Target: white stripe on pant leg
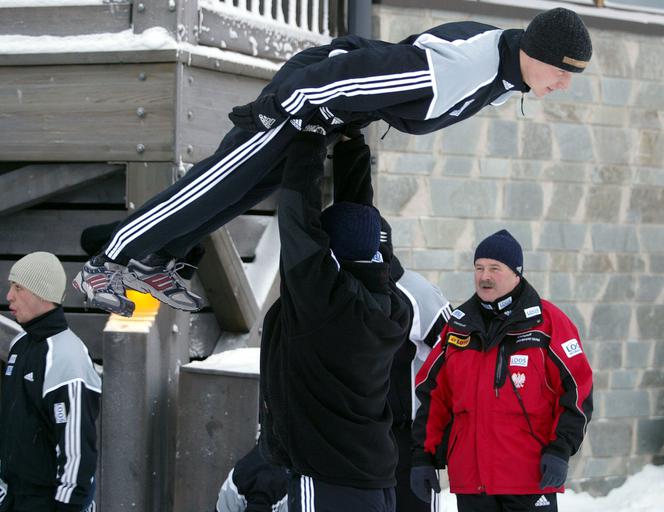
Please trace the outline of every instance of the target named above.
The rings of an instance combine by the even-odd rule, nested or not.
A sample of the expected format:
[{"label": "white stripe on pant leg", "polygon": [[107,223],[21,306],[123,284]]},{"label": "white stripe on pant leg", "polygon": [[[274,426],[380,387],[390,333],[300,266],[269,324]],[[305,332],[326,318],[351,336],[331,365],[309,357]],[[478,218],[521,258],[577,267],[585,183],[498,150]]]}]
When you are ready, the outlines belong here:
[{"label": "white stripe on pant leg", "polygon": [[[234,163],[234,159],[242,158],[266,137],[271,132],[261,132],[252,137],[223,158],[168,199],[157,205],[152,208],[120,229],[111,242],[106,252],[109,256],[113,258],[117,256],[126,245],[125,238],[149,222],[180,201],[180,199],[196,190],[200,186],[204,186],[209,179],[213,179],[221,167],[224,167],[221,172],[223,172],[228,164]],[[114,256],[110,256],[113,252]]]},{"label": "white stripe on pant leg", "polygon": [[[267,132],[262,132],[253,137],[224,158],[169,199],[151,209],[138,218],[121,228],[110,243],[106,253],[112,259],[117,258],[126,245],[156,224],[187,205],[214,186],[234,170],[253,156],[269,142],[273,139],[285,124],[285,122],[279,126]],[[191,199],[185,202],[181,200],[186,197]]]},{"label": "white stripe on pant leg", "polygon": [[302,475],[300,477],[301,507],[302,512],[315,512],[314,499],[314,487],[313,478]]}]

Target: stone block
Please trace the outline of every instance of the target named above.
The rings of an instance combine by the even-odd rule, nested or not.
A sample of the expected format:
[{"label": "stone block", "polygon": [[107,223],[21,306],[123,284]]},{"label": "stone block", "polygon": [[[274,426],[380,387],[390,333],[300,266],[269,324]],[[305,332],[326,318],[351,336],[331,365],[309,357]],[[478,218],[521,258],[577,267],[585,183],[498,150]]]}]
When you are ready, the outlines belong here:
[{"label": "stone block", "polygon": [[602,478],[584,479],[574,482],[574,490],[577,492],[586,492],[593,496],[606,496],[610,491],[623,485],[626,480],[626,476],[607,476],[609,477]]},{"label": "stone block", "polygon": [[480,176],[484,178],[509,178],[511,171],[511,160],[500,158],[485,158],[480,160]]},{"label": "stone block", "polygon": [[408,176],[379,176],[378,183],[377,206],[383,214],[399,214],[409,201],[414,197],[418,190],[418,183],[415,178]]},{"label": "stone block", "polygon": [[465,239],[472,228],[472,221],[465,219],[458,219],[454,218],[448,219],[443,219],[427,218],[420,221],[422,231],[424,238],[425,246],[431,248],[452,248],[457,247],[460,242]]},{"label": "stone block", "polygon": [[635,65],[635,76],[647,80],[664,81],[664,61],[661,50],[660,44],[649,44],[645,42],[640,42],[638,56]]},{"label": "stone block", "polygon": [[664,95],[661,94],[661,84],[654,82],[643,81],[639,83],[634,104],[638,107],[661,110],[664,109]]},{"label": "stone block", "polygon": [[662,166],[664,163],[664,137],[660,130],[643,130],[640,132],[639,145],[637,152],[635,162],[640,165],[653,166]]},{"label": "stone block", "polygon": [[586,161],[593,160],[593,143],[590,131],[587,126],[577,124],[557,123],[554,126],[554,132],[560,154],[561,160],[578,161]]},{"label": "stone block", "polygon": [[655,369],[648,369],[643,372],[641,384],[641,388],[664,388],[664,369],[660,368]]},{"label": "stone block", "polygon": [[589,187],[585,204],[586,208],[585,217],[587,221],[592,222],[615,223],[619,220],[622,191],[617,187],[602,186]]},{"label": "stone block", "polygon": [[[610,374],[610,370],[596,369],[593,372],[593,388],[594,392],[609,390]],[[597,366],[599,365],[591,363],[591,366]],[[591,361],[591,360],[587,353],[588,360]]]},{"label": "stone block", "polygon": [[566,90],[560,90],[555,92],[553,98],[557,101],[571,103],[576,105],[582,103],[593,103],[597,100],[595,92],[596,87],[594,83],[596,80],[593,76],[579,75],[575,75],[568,89]]},{"label": "stone block", "polygon": [[551,252],[551,266],[549,270],[553,272],[575,273],[578,269],[578,254],[574,252]]},{"label": "stone block", "polygon": [[488,133],[488,146],[489,154],[493,156],[518,157],[518,125],[515,121],[501,120],[493,120],[489,122]]},{"label": "stone block", "polygon": [[617,271],[621,273],[633,273],[644,272],[646,269],[646,262],[641,254],[618,254],[616,257],[617,267]]},{"label": "stone block", "polygon": [[649,302],[653,302],[661,296],[664,289],[664,276],[648,275],[638,276],[638,285],[636,297],[637,301]]},{"label": "stone block", "polygon": [[553,302],[562,301],[571,301],[575,299],[572,289],[572,280],[570,274],[564,273],[551,273],[549,280],[549,297]]},{"label": "stone block", "polygon": [[658,417],[664,417],[664,389],[652,390],[653,395],[654,407],[652,415]]},{"label": "stone block", "polygon": [[584,189],[576,184],[564,183],[553,183],[553,196],[547,212],[545,218],[549,220],[566,220],[574,217],[578,209],[584,194]]},{"label": "stone block", "polygon": [[617,369],[612,371],[610,377],[610,389],[634,389],[639,381],[641,375],[640,371],[633,369],[627,369],[625,370]]},{"label": "stone block", "polygon": [[593,131],[595,146],[596,162],[603,164],[629,164],[633,161],[638,141],[638,134],[637,130],[630,128],[622,128],[602,126],[594,126]]},{"label": "stone block", "polygon": [[603,302],[631,302],[634,298],[636,294],[635,292],[636,284],[634,277],[630,275],[611,275],[603,297]]},{"label": "stone block", "polygon": [[626,38],[618,37],[595,37],[593,40],[594,53],[596,56],[598,67],[598,72],[604,77],[617,77],[632,78],[634,70],[634,60],[626,42]]},{"label": "stone block", "polygon": [[504,211],[507,217],[521,219],[538,219],[542,216],[543,206],[543,192],[542,187],[539,183],[533,182],[509,182],[505,184],[504,193]]},{"label": "stone block", "polygon": [[631,422],[620,420],[601,420],[593,421],[589,424],[586,438],[590,445],[593,457],[607,457],[624,456],[629,455],[631,451],[633,434]]},{"label": "stone block", "polygon": [[654,352],[653,367],[664,367],[664,340],[659,339],[654,342]]},{"label": "stone block", "polygon": [[550,125],[541,123],[529,123],[527,127],[522,130],[521,141],[521,157],[526,159],[543,160],[550,160],[552,155],[552,135]]},{"label": "stone block", "polygon": [[650,402],[649,393],[644,390],[609,390],[607,391],[600,391],[596,394],[605,403],[604,414],[606,418],[642,418],[650,416]]},{"label": "stone block", "polygon": [[387,151],[395,151],[393,152],[407,151],[411,150],[411,145],[416,137],[413,135],[404,133],[394,129],[391,129],[388,133],[385,138],[380,138],[387,128],[387,124],[381,121],[377,123],[374,123],[369,129],[374,131],[374,135],[370,140],[375,141],[378,152]]},{"label": "stone block", "polygon": [[393,166],[387,171],[391,173],[402,174],[410,174],[431,175],[435,165],[435,159],[432,154],[420,153],[401,153],[396,158]]},{"label": "stone block", "polygon": [[628,336],[631,313],[630,308],[624,305],[614,304],[598,304],[593,308],[592,318],[590,324],[590,337],[594,339],[603,340],[619,340],[624,339]]},{"label": "stone block", "polygon": [[[540,162],[520,160],[512,160],[512,177],[516,179],[528,179],[537,180],[541,179],[544,169],[543,164]],[[552,179],[550,175],[548,179]]]},{"label": "stone block", "polygon": [[575,300],[586,302],[597,302],[606,285],[608,278],[606,274],[600,273],[582,273],[574,275],[574,296]]},{"label": "stone block", "polygon": [[544,167],[542,174],[542,179],[561,182],[565,181],[573,183],[583,183],[587,181],[588,171],[589,167],[585,164],[581,164],[566,162],[556,162]]},{"label": "stone block", "polygon": [[440,139],[440,132],[433,132],[433,133],[417,135],[410,135],[411,139],[410,143],[412,148],[416,151],[421,152],[434,152],[441,146]]},{"label": "stone block", "polygon": [[417,239],[418,229],[418,220],[413,218],[401,217],[387,218],[392,230],[392,242],[394,247],[412,247]]},{"label": "stone block", "polygon": [[619,472],[619,468],[620,462],[613,457],[588,457],[585,461],[583,473],[583,478],[597,478],[615,475],[616,472]]},{"label": "stone block", "polygon": [[648,341],[630,341],[624,344],[624,360],[623,367],[630,369],[636,368],[639,369],[651,367],[653,348],[653,343]]},{"label": "stone block", "polygon": [[636,454],[661,454],[664,446],[664,418],[651,419],[641,418],[637,420],[636,437]]},{"label": "stone block", "polygon": [[629,126],[646,129],[657,130],[662,129],[662,119],[657,110],[639,109],[630,109],[629,114]]},{"label": "stone block", "polygon": [[664,187],[664,169],[660,168],[647,168],[638,168],[635,170],[634,185],[642,185],[660,187]]},{"label": "stone block", "polygon": [[483,133],[485,120],[476,116],[448,127],[442,133],[442,148],[445,155],[458,154],[475,156],[479,154],[478,147],[479,143],[483,138]]},{"label": "stone block", "polygon": [[631,167],[616,165],[599,165],[592,168],[591,182],[597,184],[632,185],[633,183],[633,173]]},{"label": "stone block", "polygon": [[632,89],[632,80],[618,78],[602,77],[600,80],[601,95],[602,103],[607,105],[622,106],[630,106]]},{"label": "stone block", "polygon": [[412,267],[412,251],[409,249],[402,249],[396,248],[394,251],[395,256],[399,259],[403,267],[408,268]]},{"label": "stone block", "polygon": [[473,222],[475,237],[472,245],[473,249],[486,237],[502,229],[507,229],[520,244],[523,250],[533,250],[532,233],[531,222],[496,220],[479,220]]},{"label": "stone block", "polygon": [[457,218],[462,217],[483,217],[490,218],[496,216],[498,188],[496,183],[488,181],[478,182],[472,182],[465,180],[430,179],[432,209],[435,216],[440,216]]},{"label": "stone block", "polygon": [[664,305],[660,304],[652,305],[648,304],[636,306],[636,312],[637,328],[640,339],[645,340],[649,339],[654,340],[661,339],[664,332]]},{"label": "stone block", "polygon": [[[658,226],[640,226],[639,231],[641,243],[641,251],[660,253],[664,252],[664,227]],[[651,271],[656,272],[661,272],[661,255],[651,255]]]},{"label": "stone block", "polygon": [[538,248],[540,250],[571,251],[580,251],[584,245],[586,233],[586,226],[582,224],[573,224],[557,222],[546,222],[542,224],[542,229],[539,241]]},{"label": "stone block", "polygon": [[583,259],[581,267],[584,272],[613,272],[617,267],[613,262],[610,255],[606,254],[582,254]]},{"label": "stone block", "polygon": [[596,364],[598,369],[604,370],[621,368],[623,364],[623,345],[621,342],[607,341],[602,341],[597,345]]},{"label": "stone block", "polygon": [[469,177],[473,171],[476,165],[476,159],[465,157],[445,157],[443,161],[443,170],[442,168],[443,175],[452,176]]},{"label": "stone block", "polygon": [[650,224],[664,224],[664,188],[634,188],[631,192],[629,203],[628,216],[631,222]]},{"label": "stone block", "polygon": [[548,273],[544,272],[527,272],[526,278],[529,282],[537,291],[539,295],[544,297],[548,296]]},{"label": "stone block", "polygon": [[545,121],[551,123],[561,122],[575,124],[585,124],[589,122],[592,110],[590,106],[572,103],[568,103],[556,102],[552,96],[541,103]]},{"label": "stone block", "polygon": [[455,267],[455,255],[453,251],[439,250],[413,250],[412,261],[412,270],[420,271],[423,270],[453,270]]},{"label": "stone block", "polygon": [[549,253],[528,251],[524,251],[524,272],[543,271],[549,271],[551,264],[551,257]]},{"label": "stone block", "polygon": [[471,297],[474,292],[474,276],[473,272],[442,272],[438,284],[438,285],[450,302],[455,305],[460,305]]},{"label": "stone block", "polygon": [[664,273],[664,255],[658,254],[650,254],[649,257],[650,267],[650,271],[654,273]]},{"label": "stone block", "polygon": [[635,226],[623,225],[596,224],[591,226],[591,231],[592,247],[594,251],[607,252],[625,252],[627,253],[639,251],[639,246],[636,234]]},{"label": "stone block", "polygon": [[627,124],[628,117],[630,113],[626,110],[620,107],[600,106],[602,107],[595,107],[592,112],[591,121],[593,125],[617,126],[621,127]]}]

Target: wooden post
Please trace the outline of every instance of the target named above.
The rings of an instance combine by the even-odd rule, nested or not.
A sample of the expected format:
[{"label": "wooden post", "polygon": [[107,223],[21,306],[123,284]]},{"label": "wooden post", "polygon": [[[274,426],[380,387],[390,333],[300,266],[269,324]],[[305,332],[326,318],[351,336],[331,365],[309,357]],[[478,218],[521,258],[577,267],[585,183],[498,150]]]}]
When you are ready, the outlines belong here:
[{"label": "wooden post", "polygon": [[163,27],[175,38],[181,41],[185,41],[193,44],[197,44],[198,26],[198,0],[136,0],[133,4],[132,12],[133,28],[134,33],[141,33],[152,27]]}]

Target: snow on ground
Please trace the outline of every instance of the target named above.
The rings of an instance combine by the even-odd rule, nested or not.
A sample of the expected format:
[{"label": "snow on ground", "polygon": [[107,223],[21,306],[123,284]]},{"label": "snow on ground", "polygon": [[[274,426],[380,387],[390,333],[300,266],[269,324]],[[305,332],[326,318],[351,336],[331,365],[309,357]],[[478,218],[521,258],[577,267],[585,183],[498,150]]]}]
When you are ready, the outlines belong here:
[{"label": "snow on ground", "polygon": [[[664,512],[664,466],[646,465],[640,472],[628,478],[623,486],[612,490],[606,497],[593,497],[586,493],[578,493],[568,490],[563,494],[558,496],[558,511],[564,512]],[[441,496],[442,500],[440,511],[456,511],[456,497],[449,493],[449,489],[444,489]]]}]

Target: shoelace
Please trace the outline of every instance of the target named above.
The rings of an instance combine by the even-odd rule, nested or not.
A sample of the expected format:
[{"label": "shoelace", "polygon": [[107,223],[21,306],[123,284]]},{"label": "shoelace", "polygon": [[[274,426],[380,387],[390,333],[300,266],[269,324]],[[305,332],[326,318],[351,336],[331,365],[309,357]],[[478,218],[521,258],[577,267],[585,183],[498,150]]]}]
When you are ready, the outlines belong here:
[{"label": "shoelace", "polygon": [[115,270],[111,275],[109,279],[109,286],[113,292],[119,295],[124,295],[125,291],[125,287],[122,280],[122,270]]},{"label": "shoelace", "polygon": [[167,274],[180,286],[186,289],[186,284],[185,286],[184,280],[177,272],[185,267],[190,267],[194,269],[198,268],[194,266],[185,262],[177,262],[173,261],[164,269]]}]

